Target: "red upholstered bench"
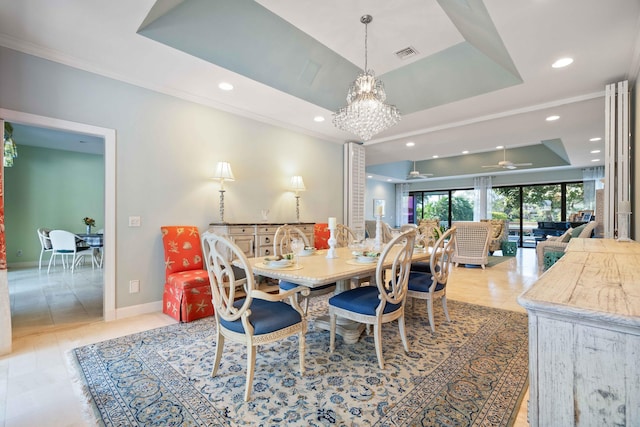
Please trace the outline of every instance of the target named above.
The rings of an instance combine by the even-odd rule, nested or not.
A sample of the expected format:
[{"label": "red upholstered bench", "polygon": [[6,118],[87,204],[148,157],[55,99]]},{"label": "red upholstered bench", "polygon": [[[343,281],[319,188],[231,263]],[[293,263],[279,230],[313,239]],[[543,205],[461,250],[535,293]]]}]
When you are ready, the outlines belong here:
[{"label": "red upholstered bench", "polygon": [[204,268],[200,237],[197,226],[162,226],[161,230],[165,256],[164,261],[166,282],[164,286],[163,301],[163,312],[181,322],[187,322],[213,315],[212,297],[208,273]]}]

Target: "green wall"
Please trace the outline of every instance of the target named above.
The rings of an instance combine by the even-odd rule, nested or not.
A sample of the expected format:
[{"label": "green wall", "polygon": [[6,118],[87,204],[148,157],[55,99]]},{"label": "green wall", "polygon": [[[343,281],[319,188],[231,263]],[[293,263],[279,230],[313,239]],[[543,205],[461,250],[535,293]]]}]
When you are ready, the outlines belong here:
[{"label": "green wall", "polygon": [[[7,260],[10,265],[38,262],[40,247],[36,232],[37,228],[63,229],[76,233],[83,233],[87,230],[81,219],[87,216],[96,219],[96,229],[103,228],[104,218],[104,160],[103,156],[21,145],[17,140],[19,156],[11,168],[5,168],[5,212],[7,247]],[[21,250],[22,256],[16,255]]]}]

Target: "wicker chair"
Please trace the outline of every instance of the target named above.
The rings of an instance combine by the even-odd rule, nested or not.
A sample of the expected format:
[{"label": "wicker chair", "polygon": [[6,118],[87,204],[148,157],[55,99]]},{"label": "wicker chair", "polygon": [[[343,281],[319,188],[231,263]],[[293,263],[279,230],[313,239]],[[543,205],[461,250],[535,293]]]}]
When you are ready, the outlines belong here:
[{"label": "wicker chair", "polygon": [[487,222],[463,222],[454,222],[453,224],[457,229],[455,247],[453,258],[456,267],[460,264],[470,264],[479,265],[484,269],[488,261],[489,244],[492,231],[491,225]]},{"label": "wicker chair", "polygon": [[536,252],[539,271],[544,269],[544,256],[546,252],[564,252],[571,238],[590,238],[592,235],[594,230],[597,226],[597,221],[592,221],[583,225],[582,230],[578,231],[579,226],[574,229],[570,228],[562,236],[548,236],[546,240],[539,242],[536,247]]},{"label": "wicker chair", "polygon": [[480,222],[487,222],[491,224],[492,228],[491,238],[489,244],[489,253],[492,254],[496,251],[502,250],[502,243],[508,240],[508,229],[506,220],[494,219],[481,219]]}]

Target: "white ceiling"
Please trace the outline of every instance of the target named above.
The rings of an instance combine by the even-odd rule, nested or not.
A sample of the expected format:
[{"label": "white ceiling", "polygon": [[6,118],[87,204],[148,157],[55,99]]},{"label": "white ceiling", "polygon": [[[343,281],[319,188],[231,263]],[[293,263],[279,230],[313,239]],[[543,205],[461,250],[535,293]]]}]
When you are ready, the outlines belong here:
[{"label": "white ceiling", "polygon": [[[359,21],[360,15],[371,14],[375,18],[369,28],[369,66],[385,81],[409,65],[436,56],[467,39],[484,48],[483,52],[502,64],[511,61],[522,83],[483,93],[450,102],[445,96],[458,88],[439,88],[441,81],[420,82],[431,87],[434,106],[404,115],[399,124],[367,141],[367,165],[407,161],[407,173],[414,160],[459,156],[463,149],[475,153],[495,150],[495,146],[520,147],[538,144],[546,140],[561,140],[572,167],[587,167],[604,162],[592,162],[590,151],[603,145],[587,141],[592,137],[604,137],[604,85],[626,79],[634,80],[640,66],[640,4],[639,0],[444,0],[433,1],[343,0],[258,0],[261,5],[360,68],[364,66],[364,27]],[[203,104],[281,126],[338,143],[355,139],[331,124],[331,109],[325,108],[139,34],[142,27],[190,3],[226,3],[212,0],[67,0],[63,2],[46,0],[0,0],[0,45]],[[393,53],[410,45],[419,51],[418,57],[400,62]],[[248,25],[242,28],[253,41],[269,40],[269,34]],[[477,70],[465,68],[462,61],[458,71],[466,74],[465,84],[480,83]],[[552,61],[568,55],[576,61],[565,69],[551,69]],[[474,22],[466,19],[466,11],[483,13],[485,7],[489,21]],[[225,80],[236,87],[232,92],[221,92],[216,85]],[[207,40],[215,49],[224,50],[227,42]],[[347,88],[355,74],[347,81],[336,81],[333,88]],[[546,123],[545,116],[558,113],[560,120]],[[318,114],[327,118],[322,124],[312,121]],[[251,0],[234,0],[247,6],[256,7]],[[415,148],[406,148],[407,141],[415,141]],[[392,100],[402,110],[402,99]],[[279,64],[284,72],[289,64]],[[391,84],[386,84],[391,99]]]}]

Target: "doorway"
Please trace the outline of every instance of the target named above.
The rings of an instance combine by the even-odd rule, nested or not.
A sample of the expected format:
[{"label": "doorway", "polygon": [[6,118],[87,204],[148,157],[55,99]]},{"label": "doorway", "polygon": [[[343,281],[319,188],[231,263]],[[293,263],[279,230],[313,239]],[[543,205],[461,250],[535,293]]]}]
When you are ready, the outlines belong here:
[{"label": "doorway", "polygon": [[[116,319],[115,306],[115,249],[116,245],[115,212],[116,137],[114,129],[102,128],[90,125],[10,110],[0,108],[0,118],[9,122],[24,125],[102,137],[104,141],[104,194],[105,200],[104,205],[105,209],[104,216],[104,242],[103,255],[105,259],[103,278],[103,320],[108,321]],[[0,336],[11,336],[11,326],[10,322],[1,326]],[[0,306],[9,306],[8,301],[0,301]],[[0,299],[6,297],[0,294]]]}]

